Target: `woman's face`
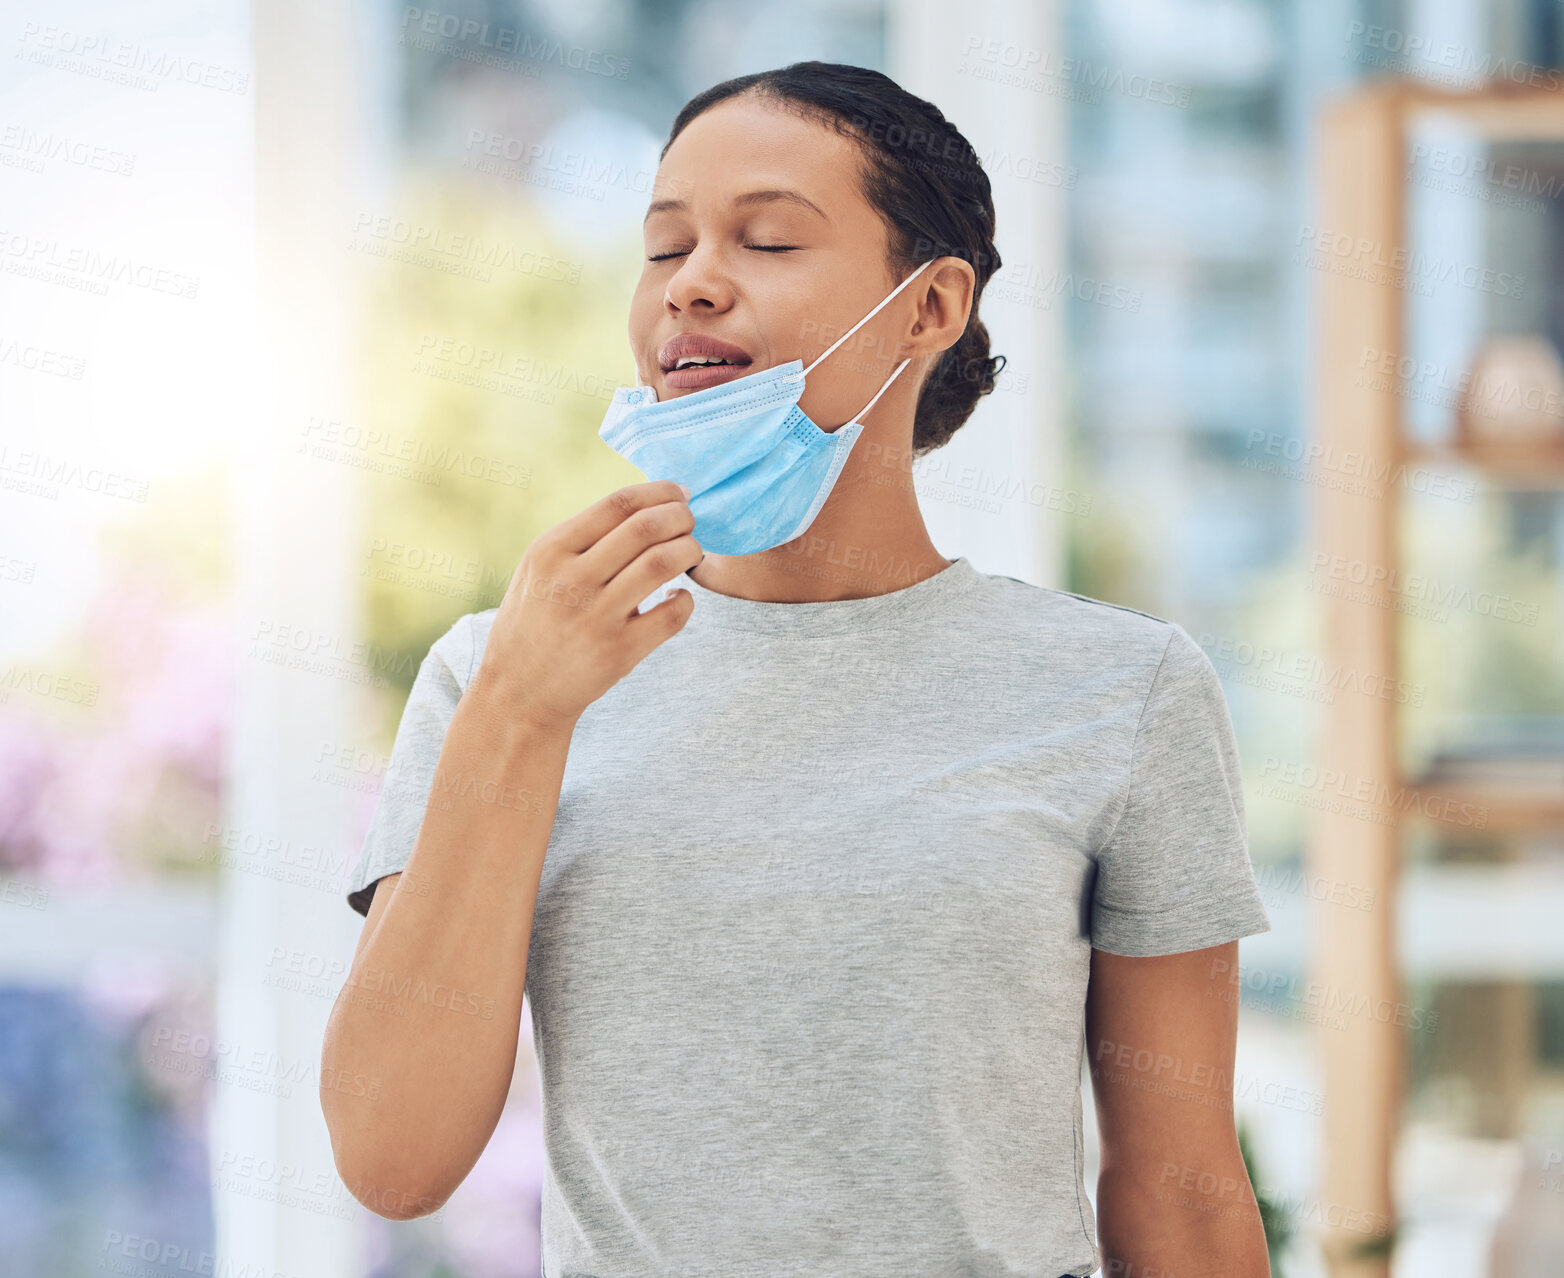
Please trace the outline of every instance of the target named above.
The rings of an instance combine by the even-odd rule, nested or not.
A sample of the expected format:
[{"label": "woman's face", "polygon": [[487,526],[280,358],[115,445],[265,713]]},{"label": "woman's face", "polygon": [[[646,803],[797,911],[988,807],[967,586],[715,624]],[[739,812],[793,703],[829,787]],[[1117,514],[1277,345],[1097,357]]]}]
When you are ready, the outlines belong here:
[{"label": "woman's face", "polygon": [[[630,309],[630,339],[641,375],[663,401],[798,358],[807,366],[901,281],[887,277],[885,225],[860,191],[858,148],[833,130],[742,95],[702,113],[677,137],[662,161],[644,230],[645,264]],[[834,429],[859,413],[904,356],[922,354],[903,341],[918,314],[918,299],[937,268],[929,267],[808,376],[803,410],[825,429]],[[730,357],[736,366],[678,371],[678,357],[704,354]],[[923,369],[915,358],[886,397],[919,383]]]}]

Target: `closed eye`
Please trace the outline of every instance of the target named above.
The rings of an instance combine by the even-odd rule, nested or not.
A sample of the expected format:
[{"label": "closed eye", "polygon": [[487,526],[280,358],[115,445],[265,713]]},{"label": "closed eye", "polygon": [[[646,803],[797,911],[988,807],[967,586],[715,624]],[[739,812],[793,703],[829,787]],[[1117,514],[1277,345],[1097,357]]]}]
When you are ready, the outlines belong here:
[{"label": "closed eye", "polygon": [[[747,244],[745,248],[768,252],[776,252],[795,251],[798,246],[780,245],[769,245]],[[655,262],[665,260],[684,255],[684,252],[671,252],[663,254],[649,256],[646,260]]]}]

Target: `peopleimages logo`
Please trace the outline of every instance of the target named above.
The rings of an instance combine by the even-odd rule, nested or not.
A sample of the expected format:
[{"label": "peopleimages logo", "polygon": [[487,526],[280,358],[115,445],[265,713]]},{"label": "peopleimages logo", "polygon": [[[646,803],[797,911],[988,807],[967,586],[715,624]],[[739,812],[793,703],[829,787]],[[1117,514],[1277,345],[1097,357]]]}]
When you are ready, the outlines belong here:
[{"label": "peopleimages logo", "polygon": [[1564,177],[1496,159],[1486,154],[1472,154],[1446,147],[1437,147],[1425,142],[1416,142],[1411,146],[1408,164],[1410,169],[1425,168],[1429,173],[1461,180],[1470,180],[1524,195],[1532,195],[1554,200],[1564,189]]},{"label": "peopleimages logo", "polygon": [[1364,268],[1376,268],[1393,276],[1403,276],[1430,291],[1433,286],[1450,283],[1499,296],[1521,298],[1524,293],[1524,278],[1509,272],[1498,271],[1472,263],[1462,263],[1409,249],[1402,245],[1388,247],[1381,241],[1303,224],[1299,229],[1294,248],[1319,255],[1319,264],[1338,262]]},{"label": "peopleimages logo", "polygon": [[[1437,610],[1426,614],[1444,620],[1452,610],[1535,626],[1540,613],[1540,605],[1515,599],[1503,593],[1467,586],[1424,573],[1407,573],[1399,566],[1378,564],[1316,550],[1311,554],[1308,568],[1309,582],[1304,589],[1367,602],[1394,598],[1400,610],[1407,610],[1402,604],[1406,600],[1434,605]],[[1341,585],[1335,589],[1318,578],[1327,577]],[[1353,587],[1360,593],[1347,593]]]},{"label": "peopleimages logo", "polygon": [[1213,664],[1229,668],[1220,672],[1241,679],[1246,671],[1315,684],[1328,691],[1343,690],[1421,707],[1426,697],[1423,685],[1389,677],[1381,673],[1333,663],[1322,657],[1218,635],[1202,631],[1196,638]]},{"label": "peopleimages logo", "polygon": [[[26,163],[22,166],[42,173],[47,161],[56,160],[83,168],[98,170],[121,176],[132,176],[137,155],[116,150],[105,145],[52,131],[40,132],[21,124],[12,123],[0,127],[0,153],[11,153]],[[4,155],[0,154],[0,162],[5,162]]]},{"label": "peopleimages logo", "polygon": [[[516,27],[492,26],[487,22],[435,9],[405,6],[399,34],[401,42],[419,48],[436,48],[429,36],[456,43],[459,55],[473,60],[503,66],[506,62],[493,60],[495,54],[513,54],[534,64],[551,64],[561,68],[623,80],[628,76],[631,61],[624,56],[566,43],[555,38],[537,37]],[[466,51],[460,48],[470,42],[477,48]]]},{"label": "peopleimages logo", "polygon": [[1345,39],[1348,44],[1362,39],[1355,59],[1364,64],[1399,70],[1415,70],[1425,78],[1452,83],[1471,84],[1501,81],[1537,88],[1558,89],[1564,80],[1559,68],[1545,67],[1515,59],[1507,58],[1449,41],[1435,41],[1426,35],[1393,27],[1368,24],[1355,20],[1349,23]]},{"label": "peopleimages logo", "polygon": [[238,93],[247,91],[249,72],[206,61],[150,48],[92,32],[28,21],[24,23],[15,57],[41,66],[62,70],[154,92],[168,82]]},{"label": "peopleimages logo", "polygon": [[969,62],[979,62],[987,66],[961,66],[960,71],[977,78],[1036,88],[1047,80],[1079,87],[1091,95],[1084,100],[1094,104],[1104,91],[1183,109],[1190,103],[1191,86],[1095,63],[1083,58],[1057,55],[1055,51],[1031,46],[1023,47],[1007,40],[969,35],[962,55]]},{"label": "peopleimages logo", "polygon": [[[1489,812],[1488,806],[1450,798],[1424,788],[1375,777],[1354,776],[1336,770],[1267,756],[1262,766],[1256,793],[1266,797],[1288,800],[1306,806],[1394,826],[1400,815],[1413,811],[1430,820],[1482,829],[1487,827]],[[1331,903],[1342,903],[1335,894],[1342,885],[1333,886]],[[1373,894],[1369,892],[1368,904],[1372,906]]]},{"label": "peopleimages logo", "polygon": [[1365,1019],[1415,1030],[1433,1030],[1439,1018],[1437,1011],[1352,990],[1316,980],[1301,980],[1294,973],[1256,968],[1244,969],[1224,959],[1214,959],[1209,973],[1213,980],[1220,979],[1231,988],[1226,993],[1209,986],[1206,991],[1209,997],[1230,1001],[1243,988],[1264,997],[1257,1007],[1283,1011],[1289,1008],[1306,1009],[1334,1028],[1346,1029],[1346,1018]]}]

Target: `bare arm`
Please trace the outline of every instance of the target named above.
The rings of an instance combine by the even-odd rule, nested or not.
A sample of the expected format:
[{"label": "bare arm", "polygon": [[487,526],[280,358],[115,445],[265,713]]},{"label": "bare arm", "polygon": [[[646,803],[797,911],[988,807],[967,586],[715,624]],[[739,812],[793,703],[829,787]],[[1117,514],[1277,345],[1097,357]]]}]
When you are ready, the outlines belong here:
[{"label": "bare arm", "polygon": [[698,562],[702,551],[689,534],[694,518],[676,485],[662,481],[624,488],[540,536],[524,557],[495,619],[481,665],[455,708],[442,746],[421,828],[403,871],[379,881],[349,974],[329,1019],[323,1047],[320,1096],[339,1173],[360,1203],[393,1220],[425,1215],[441,1206],[470,1171],[495,1130],[514,1071],[533,915],[571,738],[584,709],[687,621],[693,601],[687,591],[639,615],[635,607],[665,581]]},{"label": "bare arm", "polygon": [[1093,949],[1087,1003],[1087,1049],[1102,1146],[1097,1207],[1105,1273],[1171,1273],[1186,1278],[1270,1278],[1267,1248],[1254,1193],[1238,1147],[1233,1112],[1233,1071],[1236,1047],[1238,943],[1234,942],[1180,954],[1135,959]]},{"label": "bare arm", "polygon": [[[472,1169],[498,1122],[516,1063],[528,947],[541,869],[556,810],[570,733],[502,724],[466,696],[456,709],[443,747],[432,793],[440,796],[444,782],[463,780],[431,803],[405,871],[379,881],[349,976],[330,1017],[323,1054],[321,1099],[339,1171],[351,1192],[370,1209],[397,1220],[436,1210]],[[481,796],[509,785],[528,798],[515,806],[485,801]],[[367,1095],[330,1084],[343,1075],[368,1079]]]}]

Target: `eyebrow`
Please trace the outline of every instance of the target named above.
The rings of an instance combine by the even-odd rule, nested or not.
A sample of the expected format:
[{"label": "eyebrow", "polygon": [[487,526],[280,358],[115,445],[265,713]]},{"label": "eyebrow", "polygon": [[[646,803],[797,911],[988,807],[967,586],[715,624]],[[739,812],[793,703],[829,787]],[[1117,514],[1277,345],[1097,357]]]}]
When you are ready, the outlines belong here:
[{"label": "eyebrow", "polygon": [[[812,211],[826,221],[830,221],[829,216],[818,206],[798,191],[789,189],[768,189],[748,192],[735,197],[733,203],[740,206],[782,202],[796,204]],[[656,200],[649,206],[643,225],[654,213],[667,212],[681,212],[689,210],[687,203],[679,199]]]}]

